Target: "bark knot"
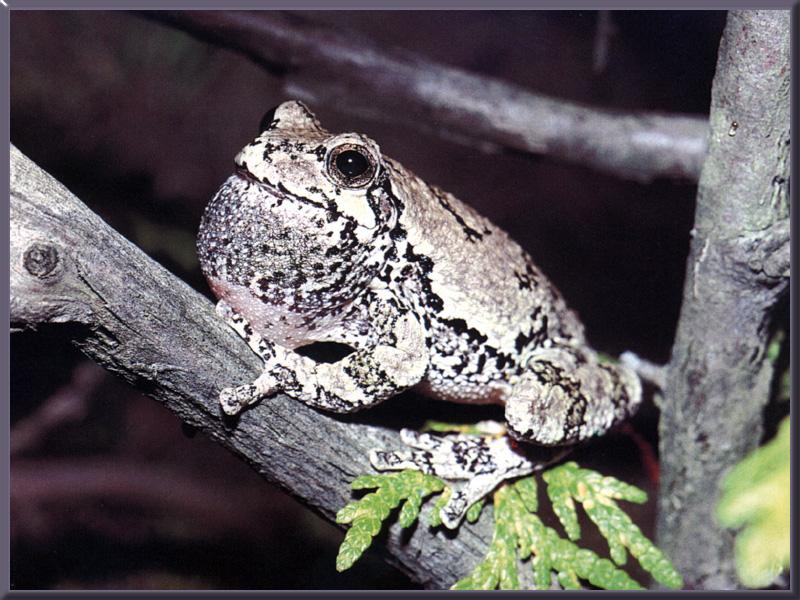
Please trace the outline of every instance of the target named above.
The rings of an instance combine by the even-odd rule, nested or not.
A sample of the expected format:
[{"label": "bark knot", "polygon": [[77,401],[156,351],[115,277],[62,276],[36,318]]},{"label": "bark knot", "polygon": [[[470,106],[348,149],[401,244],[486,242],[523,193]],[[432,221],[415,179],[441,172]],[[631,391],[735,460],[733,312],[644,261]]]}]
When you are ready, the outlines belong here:
[{"label": "bark knot", "polygon": [[57,249],[54,245],[38,242],[34,242],[28,247],[23,256],[23,265],[30,274],[40,279],[44,279],[53,274],[56,270],[60,263],[60,257]]}]

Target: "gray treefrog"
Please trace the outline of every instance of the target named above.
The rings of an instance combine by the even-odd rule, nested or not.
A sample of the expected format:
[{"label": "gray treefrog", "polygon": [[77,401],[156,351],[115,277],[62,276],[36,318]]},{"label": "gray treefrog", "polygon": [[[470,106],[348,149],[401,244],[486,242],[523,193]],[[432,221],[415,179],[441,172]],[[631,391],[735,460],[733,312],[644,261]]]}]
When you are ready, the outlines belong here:
[{"label": "gray treefrog", "polygon": [[[413,451],[373,451],[369,459],[377,469],[417,468],[459,484],[441,514],[444,525],[456,528],[467,508],[506,479],[531,473],[537,465],[513,439],[548,446],[567,445],[601,433],[631,414],[641,401],[641,383],[629,367],[601,362],[586,342],[581,322],[524,250],[502,230],[450,194],[428,184],[390,158],[383,156],[376,142],[359,133],[329,134],[304,104],[290,100],[264,116],[260,134],[235,156],[236,172],[226,180],[205,210],[197,240],[201,267],[218,301],[218,312],[264,361],[264,371],[254,382],[222,390],[220,400],[224,412],[232,415],[267,395],[283,392],[315,408],[340,413],[362,410],[412,387],[428,396],[456,402],[504,404],[506,425],[494,435],[477,436],[419,434],[404,429],[402,439]],[[345,344],[353,351],[336,363],[317,362],[294,350],[317,341]]]}]

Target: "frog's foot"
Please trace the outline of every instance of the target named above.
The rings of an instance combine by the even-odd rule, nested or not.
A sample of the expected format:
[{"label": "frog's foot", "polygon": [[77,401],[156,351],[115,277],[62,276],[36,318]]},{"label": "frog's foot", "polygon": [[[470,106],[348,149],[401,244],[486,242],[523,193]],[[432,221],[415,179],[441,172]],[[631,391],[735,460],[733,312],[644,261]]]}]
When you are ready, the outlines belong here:
[{"label": "frog's foot", "polygon": [[241,386],[225,388],[219,393],[219,402],[224,413],[228,415],[235,415],[252,402],[252,399],[255,395],[255,386],[252,384],[241,385]]},{"label": "frog's foot", "polygon": [[264,371],[253,383],[232,387],[225,388],[220,392],[219,399],[223,412],[228,415],[235,415],[248,406],[255,403],[265,396],[274,393],[279,389],[277,380],[272,373]]},{"label": "frog's foot", "polygon": [[532,473],[543,465],[531,461],[518,451],[508,437],[464,435],[438,435],[402,429],[401,440],[413,450],[389,451],[372,450],[369,457],[373,467],[379,470],[394,470],[413,469],[445,479],[452,488],[452,494],[440,514],[442,522],[447,528],[456,529],[470,506],[490,493],[503,481]]}]

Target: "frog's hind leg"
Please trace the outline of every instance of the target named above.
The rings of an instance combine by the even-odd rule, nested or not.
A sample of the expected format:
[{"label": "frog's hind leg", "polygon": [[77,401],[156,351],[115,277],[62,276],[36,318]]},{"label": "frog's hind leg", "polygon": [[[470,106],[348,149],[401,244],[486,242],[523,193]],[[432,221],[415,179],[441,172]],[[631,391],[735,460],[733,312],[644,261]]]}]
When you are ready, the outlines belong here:
[{"label": "frog's hind leg", "polygon": [[537,352],[528,363],[527,369],[513,387],[505,405],[505,414],[509,432],[514,438],[544,445],[556,445],[571,444],[602,433],[634,412],[641,400],[641,384],[637,375],[624,365],[600,362],[592,350],[567,347],[557,347]]},{"label": "frog's hind leg", "polygon": [[471,505],[485,497],[505,480],[530,474],[545,464],[531,459],[521,452],[506,435],[487,436],[455,434],[444,435],[420,433],[404,428],[401,432],[401,440],[410,450],[387,451],[375,450],[370,451],[370,461],[377,470],[392,470],[415,469],[438,477],[447,481],[452,490],[451,496],[440,512],[442,523],[448,528],[453,529],[457,527]]}]

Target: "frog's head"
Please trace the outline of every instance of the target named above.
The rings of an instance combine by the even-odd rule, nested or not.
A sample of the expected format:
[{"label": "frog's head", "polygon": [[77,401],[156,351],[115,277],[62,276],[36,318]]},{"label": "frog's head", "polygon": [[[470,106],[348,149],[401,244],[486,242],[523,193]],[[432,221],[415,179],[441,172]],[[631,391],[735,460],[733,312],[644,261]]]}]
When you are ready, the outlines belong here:
[{"label": "frog's head", "polygon": [[376,143],[360,133],[334,135],[323,129],[313,114],[300,102],[284,102],[263,117],[260,134],[235,157],[236,173],[225,182],[205,211],[198,238],[200,264],[218,296],[229,298],[231,289],[246,289],[264,303],[306,314],[319,313],[352,300],[373,281],[393,254],[392,230],[398,219],[399,202],[393,195],[388,173]]},{"label": "frog's head", "polygon": [[239,152],[235,159],[238,174],[272,188],[285,196],[287,201],[316,203],[352,221],[366,234],[380,228],[392,227],[396,218],[396,211],[385,192],[387,178],[378,144],[364,135],[357,133],[332,134],[323,128],[313,113],[300,101],[289,101],[281,104],[265,114],[261,121],[259,135]]}]

